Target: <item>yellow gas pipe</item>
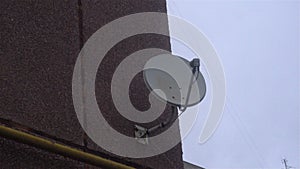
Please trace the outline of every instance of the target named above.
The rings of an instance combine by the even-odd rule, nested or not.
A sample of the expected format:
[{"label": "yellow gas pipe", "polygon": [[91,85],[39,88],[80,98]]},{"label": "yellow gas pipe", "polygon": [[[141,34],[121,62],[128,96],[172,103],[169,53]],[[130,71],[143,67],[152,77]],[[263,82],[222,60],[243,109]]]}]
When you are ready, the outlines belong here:
[{"label": "yellow gas pipe", "polygon": [[47,140],[43,138],[39,137],[20,131],[4,126],[0,125],[0,136],[17,141],[18,142],[26,144],[58,154],[93,165],[109,169],[134,169],[134,168],[117,162],[113,161],[85,152],[76,149],[57,143]]}]

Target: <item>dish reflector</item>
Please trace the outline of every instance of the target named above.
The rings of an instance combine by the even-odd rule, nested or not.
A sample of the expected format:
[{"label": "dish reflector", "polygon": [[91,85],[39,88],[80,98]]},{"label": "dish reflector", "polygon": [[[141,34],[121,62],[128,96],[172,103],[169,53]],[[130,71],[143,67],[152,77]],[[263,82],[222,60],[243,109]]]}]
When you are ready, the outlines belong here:
[{"label": "dish reflector", "polygon": [[[193,74],[193,67],[191,67],[189,61],[178,56],[173,55],[169,54],[163,54],[151,58],[147,62],[144,67],[143,73],[145,82],[150,91],[154,91],[153,93],[159,98],[164,100],[171,104],[182,107],[187,107],[192,106],[199,103],[204,98],[206,91],[206,86],[204,78],[200,71]],[[191,86],[190,95],[188,91]]]}]

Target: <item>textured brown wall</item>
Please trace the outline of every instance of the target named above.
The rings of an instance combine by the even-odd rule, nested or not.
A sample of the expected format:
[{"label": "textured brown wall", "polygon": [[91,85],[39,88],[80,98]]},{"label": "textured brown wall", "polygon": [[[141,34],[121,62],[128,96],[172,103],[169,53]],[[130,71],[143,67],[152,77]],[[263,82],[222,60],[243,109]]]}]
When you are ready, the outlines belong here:
[{"label": "textured brown wall", "polygon": [[[166,4],[164,0],[84,0],[80,3],[74,0],[65,1],[61,0],[50,1],[10,0],[3,0],[0,4],[0,31],[1,35],[0,48],[0,117],[12,120],[29,126],[33,128],[73,142],[77,144],[83,145],[83,137],[84,133],[76,117],[72,100],[72,76],[74,65],[83,42],[87,40],[95,31],[105,24],[122,16],[134,13],[150,11],[166,12]],[[116,45],[105,57],[99,68],[96,81],[96,94],[99,107],[110,124],[120,132],[131,136],[133,132],[133,123],[119,115],[112,102],[110,92],[110,85],[103,82],[111,80],[112,73],[120,62],[131,53],[138,50],[152,47],[170,50],[169,38],[156,35],[139,35],[127,39]],[[0,169],[5,168],[83,168],[84,164],[27,146],[0,138]],[[146,159],[124,159],[144,166],[154,168],[182,168],[182,158],[181,143],[164,154]],[[131,86],[130,97],[134,105],[141,110],[149,108],[148,97],[148,91],[145,86],[141,74],[136,77]],[[88,147],[109,155],[106,157],[119,158],[96,146],[92,141],[88,139]],[[167,107],[163,115],[148,126],[158,123],[170,115],[171,108]],[[162,26],[168,29],[166,21]],[[113,122],[117,119],[118,123]]]}]

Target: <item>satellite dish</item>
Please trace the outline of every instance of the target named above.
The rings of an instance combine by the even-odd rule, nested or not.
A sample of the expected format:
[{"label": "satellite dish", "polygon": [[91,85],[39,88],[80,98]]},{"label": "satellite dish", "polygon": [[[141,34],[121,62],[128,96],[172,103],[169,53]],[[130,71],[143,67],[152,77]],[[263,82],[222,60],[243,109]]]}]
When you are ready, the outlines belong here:
[{"label": "satellite dish", "polygon": [[[183,58],[175,55],[169,54],[164,54],[153,57],[147,61],[144,67],[143,74],[144,80],[149,90],[153,91],[154,95],[163,100],[176,107],[180,108],[181,114],[185,111],[187,107],[195,105],[202,101],[205,95],[206,91],[206,86],[204,78],[199,69],[200,63],[200,59],[194,59],[190,62]],[[135,137],[137,141],[144,144],[148,144],[148,135],[152,132],[167,125],[172,122],[172,116],[165,121],[157,125],[150,128],[145,128],[139,125],[135,125]],[[175,109],[173,106],[173,111],[172,115],[174,115]]]},{"label": "satellite dish", "polygon": [[158,98],[168,102],[173,105],[180,107],[187,107],[195,105],[202,101],[205,95],[206,91],[206,86],[204,78],[199,70],[199,65],[197,73],[193,70],[198,66],[191,66],[194,60],[190,62],[187,60],[178,56],[169,54],[163,54],[154,57],[148,60],[145,65],[143,73],[145,82],[150,91],[154,91],[154,93]]}]

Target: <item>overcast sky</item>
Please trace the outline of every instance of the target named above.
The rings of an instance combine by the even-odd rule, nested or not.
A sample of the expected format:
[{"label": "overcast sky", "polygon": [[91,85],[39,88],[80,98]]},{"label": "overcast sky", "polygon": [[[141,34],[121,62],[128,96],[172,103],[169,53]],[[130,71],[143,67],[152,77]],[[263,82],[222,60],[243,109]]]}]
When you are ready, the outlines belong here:
[{"label": "overcast sky", "polygon": [[[209,105],[211,91],[209,85],[207,96],[201,104],[188,111],[199,111],[197,122],[183,142],[184,160],[208,168],[284,168],[281,162],[282,156],[288,160],[288,164],[296,168],[300,168],[300,142],[299,137],[300,133],[299,98],[299,79],[300,75],[299,71],[300,23],[300,1],[279,0],[275,1],[255,1],[249,0],[245,1],[187,0],[168,0],[168,13],[183,18],[193,24],[208,37],[214,46],[222,62],[226,77],[227,98],[223,117],[218,128],[212,137],[204,144],[199,144],[199,137]],[[196,56],[180,43],[172,40],[172,49],[174,54],[178,54],[186,58],[190,59]],[[209,84],[209,78],[203,65],[201,69]]]}]

